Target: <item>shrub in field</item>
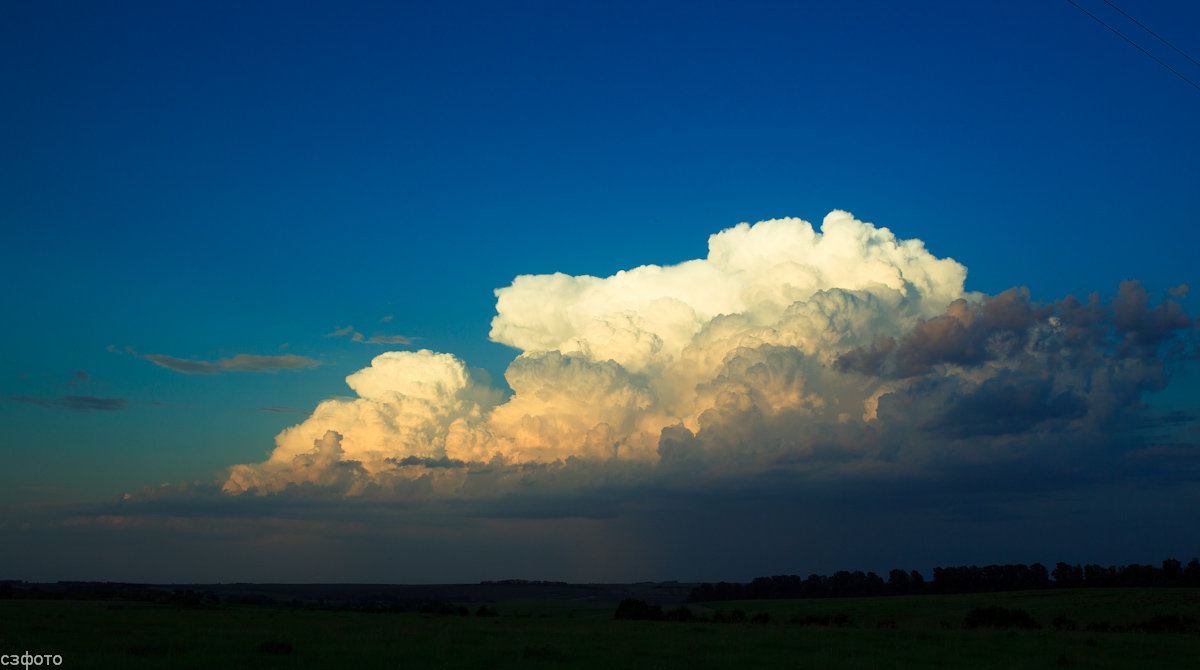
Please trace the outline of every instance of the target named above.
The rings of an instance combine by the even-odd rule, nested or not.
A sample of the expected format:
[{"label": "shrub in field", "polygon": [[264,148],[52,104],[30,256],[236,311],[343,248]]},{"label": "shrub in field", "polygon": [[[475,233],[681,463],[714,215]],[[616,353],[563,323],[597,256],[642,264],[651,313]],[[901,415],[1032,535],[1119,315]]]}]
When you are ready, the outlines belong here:
[{"label": "shrub in field", "polygon": [[490,607],[486,605],[481,605],[475,612],[476,616],[483,617],[495,617],[499,615],[498,611],[494,608]]},{"label": "shrub in field", "polygon": [[560,663],[569,661],[571,659],[567,655],[547,645],[543,644],[538,646],[525,646],[522,652],[523,658],[528,660],[556,662]]},{"label": "shrub in field", "polygon": [[170,646],[163,644],[154,644],[136,643],[129,645],[126,649],[126,653],[131,656],[137,656],[141,657],[148,656],[162,656],[170,654],[173,650]]},{"label": "shrub in field", "polygon": [[665,613],[665,619],[672,621],[681,621],[685,622],[692,621],[696,618],[691,610],[685,605],[681,605],[676,608]]},{"label": "shrub in field", "polygon": [[1076,620],[1069,618],[1064,615],[1060,615],[1051,622],[1055,630],[1060,630],[1073,631],[1078,629],[1079,625]]},{"label": "shrub in field", "polygon": [[662,620],[664,616],[660,605],[650,605],[640,599],[630,598],[626,598],[620,602],[614,615],[614,619],[637,620]]},{"label": "shrub in field", "polygon": [[1027,611],[1019,609],[1009,609],[997,606],[983,608],[976,608],[969,611],[963,620],[962,627],[967,629],[984,628],[1016,628],[1033,630],[1042,628],[1031,616]]},{"label": "shrub in field", "polygon": [[747,621],[746,614],[740,610],[734,610],[729,613],[719,610],[713,614],[713,623],[743,623]]},{"label": "shrub in field", "polygon": [[468,616],[471,612],[464,606],[457,606],[450,602],[432,601],[423,605],[419,608],[421,613],[428,613],[446,616]]},{"label": "shrub in field", "polygon": [[814,615],[801,616],[797,615],[791,617],[790,623],[805,626],[842,627],[848,627],[853,625],[852,619],[845,613],[839,613],[834,615],[826,614],[818,616]]},{"label": "shrub in field", "polygon": [[277,640],[268,640],[259,644],[257,648],[259,652],[271,654],[284,655],[293,653],[293,645],[289,642]]},{"label": "shrub in field", "polygon": [[1166,614],[1157,613],[1150,618],[1140,623],[1137,627],[1143,631],[1155,633],[1188,633],[1196,630],[1196,620],[1190,617],[1180,615],[1176,613]]}]

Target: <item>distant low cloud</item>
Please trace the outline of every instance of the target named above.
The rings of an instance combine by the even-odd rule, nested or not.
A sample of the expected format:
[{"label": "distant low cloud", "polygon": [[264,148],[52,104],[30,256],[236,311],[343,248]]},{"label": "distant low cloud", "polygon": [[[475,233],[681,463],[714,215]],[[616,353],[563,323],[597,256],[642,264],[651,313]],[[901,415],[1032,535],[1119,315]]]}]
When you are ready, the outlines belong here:
[{"label": "distant low cloud", "polygon": [[289,354],[273,356],[238,354],[232,357],[211,361],[178,358],[171,356],[156,354],[140,354],[130,351],[133,355],[165,368],[186,374],[220,374],[226,372],[267,372],[271,373],[281,370],[313,368],[319,366],[322,362],[303,356]]},{"label": "distant low cloud", "polygon": [[117,411],[127,409],[129,402],[123,398],[108,398],[79,395],[68,395],[51,398],[40,398],[26,395],[4,396],[5,401],[26,403],[49,408],[83,412],[98,411]]}]

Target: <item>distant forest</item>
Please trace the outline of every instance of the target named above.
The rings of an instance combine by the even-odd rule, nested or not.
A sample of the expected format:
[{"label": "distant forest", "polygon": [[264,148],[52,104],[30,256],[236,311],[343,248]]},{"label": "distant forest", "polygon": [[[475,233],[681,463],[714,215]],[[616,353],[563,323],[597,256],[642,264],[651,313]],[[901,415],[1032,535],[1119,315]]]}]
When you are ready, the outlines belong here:
[{"label": "distant forest", "polygon": [[780,575],[756,578],[748,583],[705,583],[693,588],[688,597],[689,602],[736,600],[892,596],[927,594],[949,594],[1062,588],[1135,587],[1169,586],[1174,587],[1200,587],[1200,560],[1193,558],[1186,566],[1174,559],[1163,560],[1160,566],[1132,564],[1124,566],[1074,565],[1061,562],[1051,572],[1042,563],[977,566],[940,567],[933,569],[932,580],[927,581],[919,571],[891,570],[886,581],[874,572],[839,571],[830,576],[812,574],[805,578],[797,575]]}]

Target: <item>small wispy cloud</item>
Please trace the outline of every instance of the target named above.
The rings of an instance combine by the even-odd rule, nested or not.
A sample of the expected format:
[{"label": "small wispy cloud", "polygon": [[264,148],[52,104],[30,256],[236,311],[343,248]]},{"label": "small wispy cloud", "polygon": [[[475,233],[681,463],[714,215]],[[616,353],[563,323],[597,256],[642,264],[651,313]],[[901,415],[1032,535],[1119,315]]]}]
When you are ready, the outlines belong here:
[{"label": "small wispy cloud", "polygon": [[67,386],[71,388],[76,388],[81,384],[90,380],[90,376],[85,370],[74,370],[71,379],[67,382]]},{"label": "small wispy cloud", "polygon": [[360,333],[356,332],[351,339],[355,342],[374,344],[392,344],[409,345],[413,342],[408,338],[401,335],[376,335],[366,338]]},{"label": "small wispy cloud", "polygon": [[287,406],[267,406],[255,408],[257,411],[264,412],[284,414],[307,415],[308,413],[298,408]]},{"label": "small wispy cloud", "polygon": [[15,396],[4,396],[2,400],[31,404],[43,407],[73,411],[87,412],[94,411],[117,411],[127,409],[128,401],[123,398],[108,398],[78,395],[68,395],[51,398],[41,398],[25,395],[17,395]]},{"label": "small wispy cloud", "polygon": [[[141,354],[127,346],[125,352],[165,368],[186,374],[220,374],[226,372],[267,372],[272,373],[281,370],[314,368],[322,364],[320,361],[303,356],[290,354],[273,356],[267,355],[238,354],[234,356],[211,361],[181,358],[158,354]],[[118,352],[115,347],[109,346],[109,351]]]},{"label": "small wispy cloud", "polygon": [[[400,335],[393,335],[377,334],[367,337],[362,333],[355,330],[353,326],[345,326],[323,336],[324,337],[336,337],[349,336],[352,342],[368,344],[401,345],[409,345],[413,344],[412,339],[406,336]],[[389,315],[380,320],[383,322],[390,322],[393,317]]]}]

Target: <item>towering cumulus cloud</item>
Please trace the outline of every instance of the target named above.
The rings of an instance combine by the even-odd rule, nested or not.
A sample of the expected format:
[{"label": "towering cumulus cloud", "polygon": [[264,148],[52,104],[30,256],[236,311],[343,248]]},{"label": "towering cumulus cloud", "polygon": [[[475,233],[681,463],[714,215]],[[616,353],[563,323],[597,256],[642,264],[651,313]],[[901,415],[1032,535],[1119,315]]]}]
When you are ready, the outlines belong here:
[{"label": "towering cumulus cloud", "polygon": [[1183,287],[1156,305],[1137,283],[1125,283],[1111,303],[1071,299],[1036,305],[1019,289],[992,296],[964,292],[966,269],[954,260],[934,257],[919,240],[898,240],[893,233],[834,210],[817,230],[798,218],[743,224],[710,236],[708,257],[671,266],[646,265],[609,276],[523,275],[498,291],[491,338],[521,351],[506,371],[511,397],[454,356],[426,351],[384,353],[346,379],[358,398],[325,400],[306,421],[281,433],[266,463],[232,466],[223,487],[227,493],[267,493],[309,488],[352,496],[370,491],[413,491],[442,496],[480,495],[531,481],[527,472],[558,473],[558,480],[586,484],[589,473],[622,471],[645,477],[724,477],[741,472],[784,471],[800,474],[870,471],[910,472],[940,462],[1016,459],[1049,445],[1110,444],[1120,430],[1135,430],[1149,422],[1140,394],[1164,385],[1170,357],[1195,347],[1191,320],[1178,303]]}]

